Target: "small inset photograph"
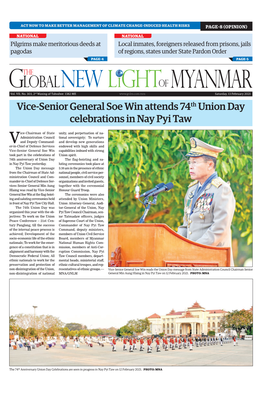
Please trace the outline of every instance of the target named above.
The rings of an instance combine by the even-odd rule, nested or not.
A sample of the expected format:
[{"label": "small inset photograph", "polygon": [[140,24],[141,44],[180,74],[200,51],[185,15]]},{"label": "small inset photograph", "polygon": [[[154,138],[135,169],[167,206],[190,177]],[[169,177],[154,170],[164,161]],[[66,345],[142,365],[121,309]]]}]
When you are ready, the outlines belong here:
[{"label": "small inset photograph", "polygon": [[141,367],[156,366],[253,366],[253,316],[252,287],[253,283],[251,279],[135,279],[51,280],[10,280],[9,362],[9,366],[16,367],[114,366],[123,367],[137,366]]},{"label": "small inset photograph", "polygon": [[108,201],[109,223],[109,242],[108,263],[109,267],[252,267],[252,239],[253,155],[253,130],[109,130],[108,147],[109,156],[108,165],[109,187]]}]

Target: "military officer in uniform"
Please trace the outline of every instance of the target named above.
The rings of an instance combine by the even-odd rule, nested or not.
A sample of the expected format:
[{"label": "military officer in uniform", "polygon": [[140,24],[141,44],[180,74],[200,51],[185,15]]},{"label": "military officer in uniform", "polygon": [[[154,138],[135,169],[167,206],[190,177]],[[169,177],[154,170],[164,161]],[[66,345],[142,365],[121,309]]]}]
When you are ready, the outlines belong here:
[{"label": "military officer in uniform", "polygon": [[143,351],[144,349],[144,340],[142,337],[140,340],[140,351]]},{"label": "military officer in uniform", "polygon": [[155,341],[156,341],[156,351],[159,352],[160,352],[160,340],[158,336]]},{"label": "military officer in uniform", "polygon": [[114,337],[112,340],[112,351],[116,351],[116,340]]},{"label": "military officer in uniform", "polygon": [[152,343],[152,339],[150,338],[148,338],[147,341],[147,345],[148,345],[147,349],[147,353],[151,353],[152,351],[152,345],[151,347]]},{"label": "military officer in uniform", "polygon": [[[190,139],[191,145],[191,151],[186,155],[189,159],[188,163],[190,176],[193,181],[189,186],[185,197],[184,206],[184,215],[183,224],[178,229],[178,233],[186,238],[204,245],[224,247],[231,247],[231,225],[235,208],[235,201],[233,193],[228,183],[220,178],[215,170],[217,157],[224,149],[212,146],[194,137]],[[231,256],[231,266],[233,266],[233,259]]]},{"label": "military officer in uniform", "polygon": [[191,337],[190,336],[189,343],[189,349],[192,350],[192,348],[193,342]]}]

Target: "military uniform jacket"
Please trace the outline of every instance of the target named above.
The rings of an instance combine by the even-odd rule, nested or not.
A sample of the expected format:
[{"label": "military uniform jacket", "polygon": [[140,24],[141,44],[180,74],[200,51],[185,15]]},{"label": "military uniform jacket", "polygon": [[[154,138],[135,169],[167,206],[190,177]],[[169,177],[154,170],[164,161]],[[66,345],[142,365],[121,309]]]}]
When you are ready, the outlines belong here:
[{"label": "military uniform jacket", "polygon": [[186,194],[184,204],[184,215],[183,224],[178,229],[178,233],[186,238],[204,245],[224,247],[231,247],[231,225],[235,208],[235,199],[232,191],[229,185],[217,176],[210,184],[208,184],[204,192],[198,196],[192,214],[190,214],[190,209],[194,192],[199,182],[197,180],[191,183]]}]

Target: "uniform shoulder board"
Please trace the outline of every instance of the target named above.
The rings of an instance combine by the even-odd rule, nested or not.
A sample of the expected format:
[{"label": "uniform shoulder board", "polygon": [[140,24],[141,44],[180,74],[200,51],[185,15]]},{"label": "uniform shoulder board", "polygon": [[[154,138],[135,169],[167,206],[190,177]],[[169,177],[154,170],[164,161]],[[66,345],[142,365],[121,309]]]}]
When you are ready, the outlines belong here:
[{"label": "uniform shoulder board", "polygon": [[212,180],[212,185],[213,185],[218,188],[225,182],[221,179],[219,178],[215,179]]},{"label": "uniform shoulder board", "polygon": [[189,184],[188,188],[192,187],[193,186],[198,183],[198,180],[197,180],[193,181],[193,182]]}]

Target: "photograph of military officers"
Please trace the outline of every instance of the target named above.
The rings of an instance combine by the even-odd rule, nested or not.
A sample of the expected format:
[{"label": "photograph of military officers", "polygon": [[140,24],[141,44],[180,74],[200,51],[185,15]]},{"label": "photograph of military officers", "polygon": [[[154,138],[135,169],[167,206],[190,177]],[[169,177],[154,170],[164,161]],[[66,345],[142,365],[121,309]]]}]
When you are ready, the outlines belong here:
[{"label": "photograph of military officers", "polygon": [[[184,214],[183,223],[178,229],[179,234],[193,241],[210,246],[226,246],[231,247],[231,225],[235,209],[236,202],[233,193],[229,184],[219,177],[216,171],[216,162],[218,155],[225,149],[210,145],[196,138],[190,138],[191,150],[187,153],[190,178],[195,181],[190,183],[185,197],[184,206]],[[233,257],[231,260],[233,266]]]},{"label": "photograph of military officers", "polygon": [[[108,168],[109,180],[109,227],[115,223],[163,223],[183,238],[205,247],[230,248],[230,266],[240,267],[252,266],[252,168],[253,134],[252,130],[109,130],[108,140],[109,162]],[[147,197],[151,202],[148,206],[144,203]]]}]

